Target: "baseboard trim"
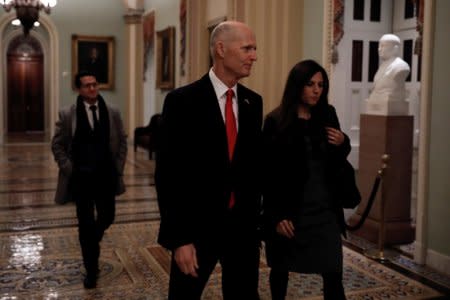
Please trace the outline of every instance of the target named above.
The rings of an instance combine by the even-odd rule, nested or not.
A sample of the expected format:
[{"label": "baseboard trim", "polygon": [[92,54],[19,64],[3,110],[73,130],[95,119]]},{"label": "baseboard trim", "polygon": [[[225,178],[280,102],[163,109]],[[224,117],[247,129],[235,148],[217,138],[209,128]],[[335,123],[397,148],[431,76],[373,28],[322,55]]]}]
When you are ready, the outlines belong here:
[{"label": "baseboard trim", "polygon": [[432,268],[447,275],[450,275],[450,256],[445,255],[436,251],[429,249],[428,248],[427,255],[426,264]]}]

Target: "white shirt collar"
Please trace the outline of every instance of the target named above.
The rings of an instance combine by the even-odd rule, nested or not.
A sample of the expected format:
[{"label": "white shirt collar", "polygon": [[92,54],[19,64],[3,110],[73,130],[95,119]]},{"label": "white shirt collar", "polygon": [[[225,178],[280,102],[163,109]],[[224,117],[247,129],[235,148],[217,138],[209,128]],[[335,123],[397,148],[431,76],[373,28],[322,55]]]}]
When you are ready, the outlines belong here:
[{"label": "white shirt collar", "polygon": [[94,106],[98,107],[98,101],[97,101],[93,104],[89,104],[88,102],[84,101],[83,102],[87,110],[88,109],[89,111],[90,106],[94,105]]},{"label": "white shirt collar", "polygon": [[[221,99],[225,94],[229,88],[217,77],[212,68],[211,68],[209,72],[209,77],[211,81],[215,91],[217,99]],[[237,84],[236,84],[231,88],[234,92],[234,99],[237,99]]]}]

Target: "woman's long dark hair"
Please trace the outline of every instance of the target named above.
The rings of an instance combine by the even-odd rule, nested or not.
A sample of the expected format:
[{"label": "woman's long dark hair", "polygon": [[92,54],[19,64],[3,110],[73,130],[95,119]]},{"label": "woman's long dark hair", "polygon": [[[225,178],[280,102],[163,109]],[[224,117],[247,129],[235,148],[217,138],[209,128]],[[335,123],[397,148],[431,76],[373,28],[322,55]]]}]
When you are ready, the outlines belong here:
[{"label": "woman's long dark hair", "polygon": [[281,123],[281,128],[284,129],[288,128],[298,117],[298,108],[302,100],[301,98],[303,90],[305,86],[317,72],[321,72],[323,79],[323,91],[317,104],[313,107],[311,107],[311,117],[317,121],[322,122],[326,119],[326,115],[328,104],[329,81],[328,76],[324,68],[314,60],[303,60],[296,64],[291,70],[288,76],[280,106],[279,107]]}]

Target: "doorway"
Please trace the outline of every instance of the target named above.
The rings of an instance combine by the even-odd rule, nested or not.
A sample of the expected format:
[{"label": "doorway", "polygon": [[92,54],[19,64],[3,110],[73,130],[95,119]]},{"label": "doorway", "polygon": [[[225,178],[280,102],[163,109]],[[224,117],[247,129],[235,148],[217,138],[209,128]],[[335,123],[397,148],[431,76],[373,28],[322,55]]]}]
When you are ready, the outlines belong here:
[{"label": "doorway", "polygon": [[38,40],[31,36],[19,36],[11,41],[7,51],[7,134],[28,133],[43,133],[44,129],[44,58],[42,48]]},{"label": "doorway", "polygon": [[[387,33],[392,33],[398,36],[402,42],[400,48],[401,58],[409,64],[411,71],[410,75],[406,80],[406,100],[409,104],[409,115],[414,116],[413,148],[410,209],[409,208],[410,223],[413,227],[416,222],[418,200],[417,199],[418,174],[417,161],[419,129],[419,109],[421,84],[420,79],[420,67],[421,59],[419,54],[414,51],[419,32],[417,30],[418,7],[413,1],[405,0],[354,1],[346,0],[343,12],[342,25],[344,34],[338,46],[339,59],[334,67],[332,75],[333,97],[341,100],[337,104],[337,110],[341,112],[340,118],[345,132],[349,135],[352,142],[352,153],[349,157],[354,165],[358,167],[360,126],[359,122],[361,113],[365,110],[365,101],[371,92],[373,85],[373,78],[379,65],[378,54],[378,43],[381,36]],[[405,246],[406,252],[412,255],[411,246]],[[354,212],[346,211],[346,218]]]}]

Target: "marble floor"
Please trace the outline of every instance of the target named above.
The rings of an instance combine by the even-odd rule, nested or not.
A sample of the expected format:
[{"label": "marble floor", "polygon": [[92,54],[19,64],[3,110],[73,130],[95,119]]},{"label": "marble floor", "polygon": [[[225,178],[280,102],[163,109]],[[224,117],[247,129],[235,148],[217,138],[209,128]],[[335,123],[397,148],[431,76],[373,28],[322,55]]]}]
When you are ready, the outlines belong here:
[{"label": "marble floor", "polygon": [[[166,299],[169,264],[169,253],[155,243],[159,225],[159,216],[153,180],[154,163],[142,149],[135,153],[130,146],[125,171],[126,193],[117,199],[116,221],[106,233],[101,245],[100,272],[98,288],[86,291],[82,286],[83,270],[78,241],[74,204],[56,205],[53,201],[57,178],[57,168],[50,151],[50,145],[41,137],[35,135],[31,137],[12,136],[5,139],[6,143],[0,146],[0,300],[13,299]],[[408,247],[404,247],[401,255],[389,262],[381,264],[361,254],[363,250],[376,246],[355,236],[350,236],[344,246],[344,284],[348,299],[450,299],[450,277],[423,266],[416,265],[408,253]],[[293,274],[289,284],[288,299],[322,299],[321,278],[316,275],[301,275]],[[202,299],[221,299],[219,265],[210,280]],[[262,299],[270,299],[267,280],[268,268],[263,255],[261,259],[260,293]]]}]

